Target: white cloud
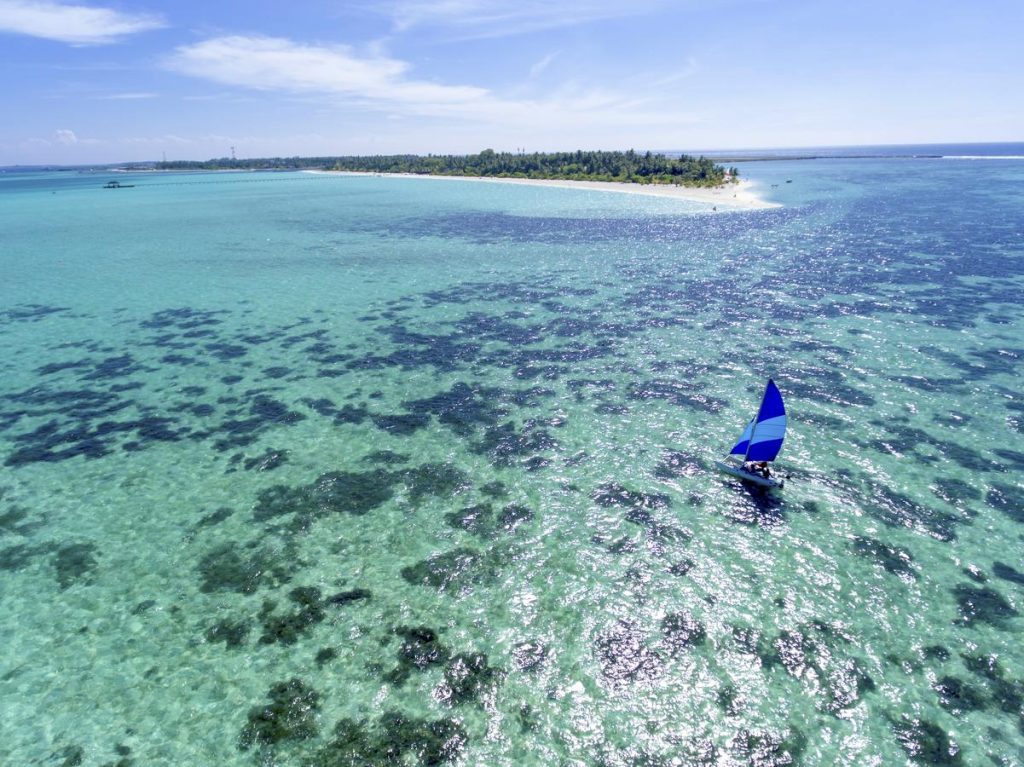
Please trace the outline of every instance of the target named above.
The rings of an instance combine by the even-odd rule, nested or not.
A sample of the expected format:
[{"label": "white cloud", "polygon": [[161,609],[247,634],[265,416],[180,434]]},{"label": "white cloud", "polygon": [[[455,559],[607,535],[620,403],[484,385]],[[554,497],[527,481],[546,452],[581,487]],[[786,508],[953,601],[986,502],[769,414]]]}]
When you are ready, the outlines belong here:
[{"label": "white cloud", "polygon": [[166,63],[172,70],[220,83],[262,90],[283,90],[301,93],[330,94],[379,102],[414,104],[449,104],[470,102],[486,95],[486,89],[469,86],[449,86],[406,78],[408,63],[385,57],[359,57],[347,46],[321,46],[307,45],[280,38],[245,36],[227,36],[179,47]]},{"label": "white cloud", "polygon": [[402,31],[421,26],[444,26],[465,38],[500,37],[581,24],[606,19],[640,15],[665,4],[665,0],[635,0],[629,4],[617,0],[580,0],[570,3],[559,3],[548,0],[394,0],[374,6],[390,16],[397,30]]},{"label": "white cloud", "polygon": [[78,5],[68,5],[42,0],[0,0],[0,31],[4,31],[79,45],[114,43],[125,36],[167,26],[161,17],[149,14],[127,14],[107,8]]},{"label": "white cloud", "polygon": [[54,131],[54,142],[67,146],[78,144],[78,139],[74,131],[67,129],[58,129]]}]

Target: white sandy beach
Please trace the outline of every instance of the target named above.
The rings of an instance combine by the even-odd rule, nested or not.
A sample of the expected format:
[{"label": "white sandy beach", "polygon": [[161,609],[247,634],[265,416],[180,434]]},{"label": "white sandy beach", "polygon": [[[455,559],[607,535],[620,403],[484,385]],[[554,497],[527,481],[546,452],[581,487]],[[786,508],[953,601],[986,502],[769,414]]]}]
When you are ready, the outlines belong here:
[{"label": "white sandy beach", "polygon": [[468,176],[447,176],[400,173],[379,173],[344,171],[326,171],[313,170],[305,172],[334,175],[363,176],[385,176],[389,177],[454,181],[467,181],[590,190],[595,191],[634,194],[676,199],[684,201],[706,203],[723,210],[746,210],[776,208],[779,204],[765,200],[754,191],[754,185],[751,181],[742,179],[735,183],[712,188],[687,187],[662,184],[644,184],[617,182],[535,179],[482,177]]}]

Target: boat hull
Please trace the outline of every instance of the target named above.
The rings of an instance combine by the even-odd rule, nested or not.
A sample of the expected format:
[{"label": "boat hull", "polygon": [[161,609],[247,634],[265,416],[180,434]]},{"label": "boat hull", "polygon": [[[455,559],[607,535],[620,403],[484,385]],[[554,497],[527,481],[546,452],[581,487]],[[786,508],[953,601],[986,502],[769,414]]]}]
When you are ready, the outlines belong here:
[{"label": "boat hull", "polygon": [[724,473],[737,478],[745,482],[766,488],[776,488],[781,489],[784,485],[784,480],[772,478],[766,478],[758,474],[753,474],[744,470],[739,466],[719,461],[715,461],[715,465],[718,470]]}]

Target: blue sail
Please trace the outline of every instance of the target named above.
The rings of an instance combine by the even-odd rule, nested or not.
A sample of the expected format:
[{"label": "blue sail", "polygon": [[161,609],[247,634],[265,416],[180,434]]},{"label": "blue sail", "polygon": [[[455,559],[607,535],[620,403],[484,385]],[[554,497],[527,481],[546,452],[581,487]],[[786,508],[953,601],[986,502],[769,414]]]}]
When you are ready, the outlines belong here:
[{"label": "blue sail", "polygon": [[745,456],[749,445],[749,441],[752,433],[755,421],[753,418],[746,427],[739,440],[730,453],[730,455],[734,455]]},{"label": "blue sail", "polygon": [[786,428],[786,415],[782,397],[774,381],[769,379],[758,414],[748,425],[730,454],[743,456],[746,461],[773,461],[781,450],[784,441]]}]

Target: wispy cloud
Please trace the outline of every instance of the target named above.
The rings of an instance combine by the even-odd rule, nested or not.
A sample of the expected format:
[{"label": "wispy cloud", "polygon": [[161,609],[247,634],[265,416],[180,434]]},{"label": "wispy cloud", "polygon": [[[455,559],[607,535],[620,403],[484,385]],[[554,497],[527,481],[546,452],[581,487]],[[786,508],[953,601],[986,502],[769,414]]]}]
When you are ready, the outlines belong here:
[{"label": "wispy cloud", "polygon": [[660,77],[648,80],[649,87],[654,88],[661,87],[680,82],[693,76],[699,72],[699,68],[697,60],[693,57],[687,57],[682,67],[672,70]]},{"label": "wispy cloud", "polygon": [[156,98],[158,94],[150,92],[128,92],[126,93],[120,93],[112,94],[100,97],[103,100],[143,100]]},{"label": "wispy cloud", "polygon": [[74,131],[67,129],[58,129],[54,131],[54,140],[57,143],[70,146],[78,143],[78,139]]},{"label": "wispy cloud", "polygon": [[351,113],[374,112],[390,117],[443,118],[450,124],[484,124],[494,129],[534,132],[540,127],[565,130],[588,129],[596,123],[609,127],[620,126],[684,125],[694,118],[667,107],[659,100],[634,90],[624,93],[606,88],[589,88],[577,83],[568,83],[559,88],[548,89],[542,98],[510,98],[473,85],[436,83],[413,78],[409,63],[380,54],[360,55],[350,47],[309,45],[281,38],[231,36],[215,38],[178,48],[164,63],[172,70],[225,85],[313,97],[320,108],[345,109]]},{"label": "wispy cloud", "polygon": [[455,35],[465,39],[509,36],[621,17],[641,15],[666,4],[666,0],[635,0],[627,4],[618,0],[581,0],[571,3],[554,3],[549,0],[395,0],[374,6],[391,17],[396,30],[402,31],[421,26],[445,27]]},{"label": "wispy cloud", "polygon": [[560,54],[556,51],[548,54],[531,66],[529,73],[529,78],[534,79],[544,72],[557,56]]},{"label": "wispy cloud", "polygon": [[103,7],[61,4],[44,0],[0,0],[0,31],[14,33],[79,45],[111,44],[129,35],[167,26],[162,17],[151,14],[130,14]]},{"label": "wispy cloud", "polygon": [[387,57],[360,57],[349,46],[319,46],[303,44],[280,38],[245,36],[226,36],[180,47],[164,63],[175,71],[220,83],[262,90],[283,90],[301,93],[333,94],[372,101],[411,104],[447,104],[469,102],[483,97],[488,91],[478,87],[442,85],[408,78],[409,65],[405,62]]}]

